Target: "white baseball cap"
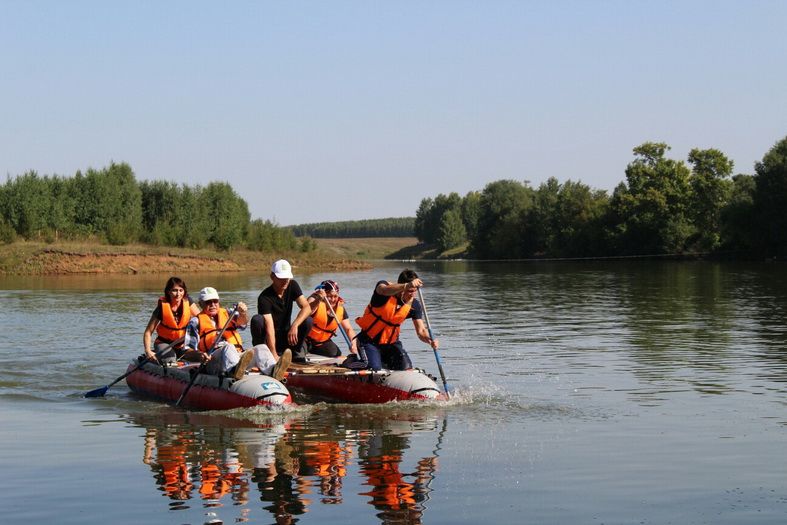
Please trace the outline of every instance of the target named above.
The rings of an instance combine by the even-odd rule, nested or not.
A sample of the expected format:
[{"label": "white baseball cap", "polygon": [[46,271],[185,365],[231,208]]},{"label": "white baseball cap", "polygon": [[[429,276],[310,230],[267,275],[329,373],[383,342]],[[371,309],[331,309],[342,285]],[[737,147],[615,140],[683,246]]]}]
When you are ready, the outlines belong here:
[{"label": "white baseball cap", "polygon": [[277,277],[283,279],[292,279],[293,277],[291,265],[287,260],[281,259],[273,263],[271,270],[273,274]]},{"label": "white baseball cap", "polygon": [[199,291],[199,302],[203,303],[210,300],[219,300],[219,296],[217,290],[212,287],[206,287]]}]

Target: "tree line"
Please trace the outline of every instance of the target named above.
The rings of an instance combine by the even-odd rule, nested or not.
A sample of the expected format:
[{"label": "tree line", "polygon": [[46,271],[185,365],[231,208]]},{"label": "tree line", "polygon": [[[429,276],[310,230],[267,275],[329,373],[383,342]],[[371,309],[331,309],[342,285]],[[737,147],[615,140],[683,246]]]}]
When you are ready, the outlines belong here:
[{"label": "tree line", "polygon": [[125,163],[113,163],[104,169],[79,171],[72,177],[39,176],[34,170],[8,180],[0,188],[0,242],[11,242],[18,236],[31,240],[73,240],[94,238],[118,245],[141,242],[157,245],[197,248],[212,246],[220,250],[242,247],[258,251],[302,249],[306,252],[315,248],[312,239],[297,240],[291,230],[260,219],[251,220],[247,204],[227,182],[213,182],[203,187],[160,181],[137,181],[131,167]]},{"label": "tree line", "polygon": [[445,251],[466,245],[469,256],[484,259],[509,259],[543,257],[589,257],[702,253],[731,253],[741,257],[787,257],[787,141],[786,137],[774,145],[755,166],[755,175],[733,174],[733,162],[717,149],[692,149],[686,161],[667,158],[670,147],[664,143],[646,142],[633,149],[634,158],[625,169],[626,180],[618,185],[611,194],[571,180],[561,183],[553,177],[535,188],[524,182],[501,180],[490,183],[481,191],[473,191],[462,197],[455,193],[422,199],[416,214],[414,231],[418,239]]},{"label": "tree line", "polygon": [[346,221],[314,223],[295,225],[290,227],[296,236],[309,236],[315,238],[354,238],[377,237],[410,237],[414,236],[415,217],[400,217],[398,218],[388,218]]}]

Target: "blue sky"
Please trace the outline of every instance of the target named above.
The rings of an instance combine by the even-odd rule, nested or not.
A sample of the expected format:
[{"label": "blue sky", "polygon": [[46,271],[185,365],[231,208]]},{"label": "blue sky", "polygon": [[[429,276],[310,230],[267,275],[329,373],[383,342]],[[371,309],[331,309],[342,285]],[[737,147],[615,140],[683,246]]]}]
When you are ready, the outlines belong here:
[{"label": "blue sky", "polygon": [[168,180],[193,185],[226,180],[248,203],[252,216],[283,224],[414,215],[422,198],[455,191],[462,195],[500,179],[528,180],[535,187],[552,175],[560,181],[579,180],[595,188],[611,190],[624,179],[632,148],[648,140],[670,144],[670,158],[685,159],[691,147],[718,148],[735,162],[735,172],[753,173],[753,166],[787,131],[787,1],[418,1],[160,2],[0,0],[0,173],[14,176],[32,169],[43,175],[65,175],[122,161],[130,164],[139,180]]}]

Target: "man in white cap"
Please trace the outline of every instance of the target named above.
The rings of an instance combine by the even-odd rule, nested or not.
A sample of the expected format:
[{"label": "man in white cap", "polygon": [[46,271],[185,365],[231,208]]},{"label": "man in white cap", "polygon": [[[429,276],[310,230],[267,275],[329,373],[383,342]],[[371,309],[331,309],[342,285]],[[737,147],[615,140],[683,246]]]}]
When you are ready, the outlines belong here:
[{"label": "man in white cap", "polygon": [[[261,292],[258,298],[258,314],[253,316],[251,320],[252,341],[255,346],[265,344],[275,358],[280,355],[297,362],[304,362],[306,353],[304,345],[307,335],[311,329],[311,309],[298,283],[293,279],[292,268],[288,261],[281,259],[272,264],[270,276],[272,284]],[[300,309],[296,318],[292,320],[293,303],[297,304]]]},{"label": "man in white cap", "polygon": [[[199,292],[199,302],[202,309],[199,315],[191,319],[186,329],[183,360],[206,363],[205,372],[214,375],[230,375],[237,380],[242,379],[247,369],[256,365],[263,374],[271,375],[276,379],[281,379],[286,371],[286,366],[290,363],[283,363],[277,368],[277,361],[265,347],[244,351],[239,330],[245,330],[248,320],[248,311],[246,303],[238,302],[236,309],[238,314],[235,318],[228,310],[220,306],[219,295],[215,288],[207,287]],[[215,340],[222,333],[221,341]]]}]

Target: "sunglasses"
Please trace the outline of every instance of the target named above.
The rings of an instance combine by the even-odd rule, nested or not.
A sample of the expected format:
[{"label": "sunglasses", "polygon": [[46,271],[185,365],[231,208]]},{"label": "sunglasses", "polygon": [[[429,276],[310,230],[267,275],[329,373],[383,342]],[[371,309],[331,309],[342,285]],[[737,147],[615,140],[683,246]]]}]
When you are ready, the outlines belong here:
[{"label": "sunglasses", "polygon": [[217,304],[219,303],[219,300],[217,299],[206,300],[205,303],[206,305]]}]

